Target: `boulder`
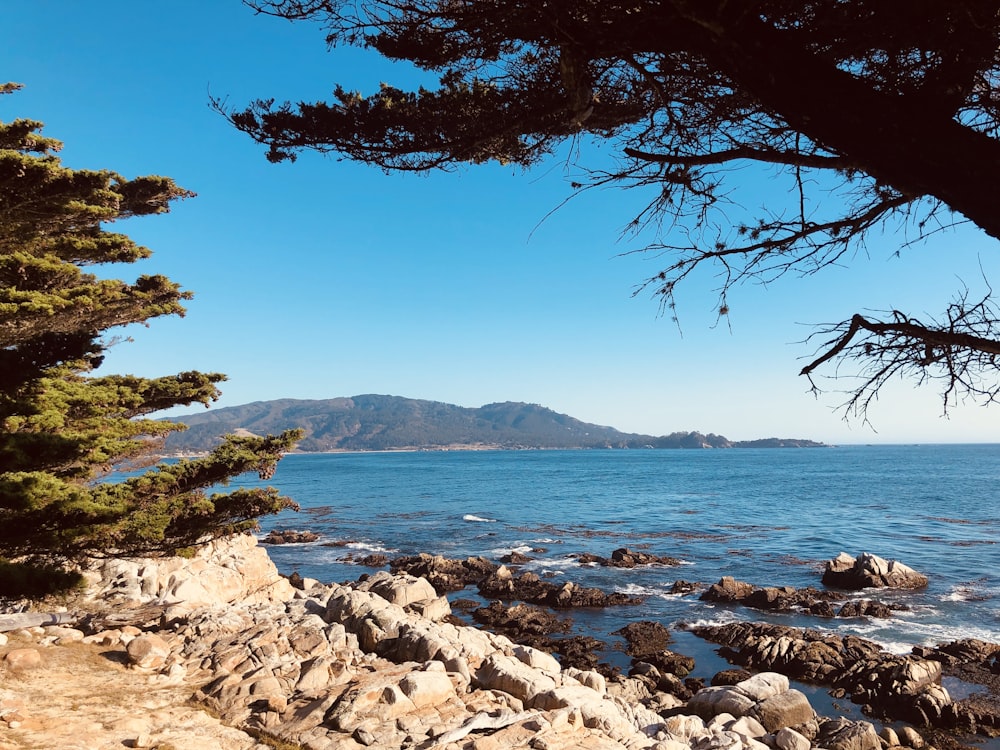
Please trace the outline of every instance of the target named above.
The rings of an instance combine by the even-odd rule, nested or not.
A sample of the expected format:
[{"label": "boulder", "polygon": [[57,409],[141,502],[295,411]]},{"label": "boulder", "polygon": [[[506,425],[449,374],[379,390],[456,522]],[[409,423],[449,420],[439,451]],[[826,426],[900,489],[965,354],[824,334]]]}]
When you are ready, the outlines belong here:
[{"label": "boulder", "polygon": [[704,719],[710,719],[720,714],[725,713],[735,717],[749,715],[756,705],[755,701],[748,697],[733,686],[706,687],[698,692],[687,702],[687,709]]},{"label": "boulder", "polygon": [[141,635],[128,642],[126,649],[129,663],[141,669],[158,669],[163,667],[170,652],[169,644],[160,636],[151,633]]},{"label": "boulder", "polygon": [[493,599],[510,600],[514,599],[535,604],[540,604],[559,609],[578,607],[602,607],[635,604],[640,604],[642,600],[619,592],[607,593],[595,588],[583,587],[573,582],[566,582],[560,586],[542,580],[534,573],[526,572],[516,577],[504,566],[500,566],[494,573],[478,583],[478,588],[481,595]]},{"label": "boulder", "polygon": [[522,701],[526,705],[530,705],[537,696],[556,687],[556,682],[552,677],[540,671],[533,669],[519,660],[496,652],[488,657],[474,676],[475,683],[484,689],[497,690],[510,694]]},{"label": "boulder", "polygon": [[779,730],[776,734],[773,742],[778,750],[810,750],[811,746],[810,740],[790,727],[786,727]]},{"label": "boulder", "polygon": [[718,583],[714,584],[699,597],[705,601],[728,602],[738,602],[743,600],[750,596],[754,589],[753,585],[749,583],[738,581],[730,576],[723,576]]},{"label": "boulder", "polygon": [[400,691],[419,709],[428,706],[435,706],[455,697],[455,687],[451,680],[444,671],[428,670],[411,672],[399,682]]},{"label": "boulder", "polygon": [[788,676],[774,672],[763,672],[752,676],[736,684],[735,688],[754,701],[762,701],[788,691],[790,686]]},{"label": "boulder", "polygon": [[394,575],[386,571],[380,571],[362,582],[355,588],[360,591],[369,591],[380,596],[387,601],[402,607],[412,603],[437,598],[437,594],[434,588],[426,579],[406,574],[400,574]]},{"label": "boulder", "polygon": [[613,551],[609,559],[598,555],[587,553],[578,556],[577,561],[583,564],[596,564],[607,567],[625,568],[629,569],[641,566],[659,565],[664,566],[676,566],[681,564],[680,559],[669,557],[663,557],[648,553],[635,551],[625,548],[620,548]]},{"label": "boulder", "polygon": [[870,617],[883,619],[892,617],[893,609],[889,606],[883,603],[866,599],[846,602],[835,615],[838,617],[844,618],[853,617]]},{"label": "boulder", "polygon": [[775,732],[786,727],[792,727],[805,723],[814,717],[815,713],[805,695],[796,689],[790,689],[767,698],[756,705],[753,715],[770,732]]},{"label": "boulder", "polygon": [[762,739],[767,733],[767,731],[757,720],[750,716],[744,716],[726,723],[724,726],[725,731],[733,732],[746,739]]},{"label": "boulder", "polygon": [[694,668],[696,661],[692,658],[666,649],[657,653],[634,658],[633,664],[641,661],[653,665],[661,674],[670,674],[682,677],[689,675]]},{"label": "boulder", "polygon": [[818,738],[819,745],[830,750],[881,750],[880,738],[873,725],[867,722],[854,722],[841,717],[821,723],[820,734]]},{"label": "boulder", "polygon": [[12,671],[21,672],[39,668],[42,666],[42,659],[41,654],[38,649],[29,647],[12,649],[5,654],[4,659],[4,663],[6,667]]},{"label": "boulder", "polygon": [[561,667],[558,661],[550,654],[540,650],[527,646],[517,645],[512,648],[513,655],[530,667],[555,676],[561,672]]},{"label": "boulder", "polygon": [[717,673],[711,678],[711,686],[720,686],[735,685],[743,681],[748,679],[752,676],[750,672],[744,669],[735,668],[723,670]]}]

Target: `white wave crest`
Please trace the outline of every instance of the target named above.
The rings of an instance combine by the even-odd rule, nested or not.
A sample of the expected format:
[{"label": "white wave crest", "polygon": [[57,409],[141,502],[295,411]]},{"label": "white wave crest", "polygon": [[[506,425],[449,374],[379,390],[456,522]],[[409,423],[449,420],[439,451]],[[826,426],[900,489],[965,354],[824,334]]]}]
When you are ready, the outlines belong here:
[{"label": "white wave crest", "polygon": [[998,589],[980,585],[976,582],[971,583],[961,584],[952,587],[949,592],[940,596],[940,601],[949,602],[967,602],[984,601],[996,598],[998,593]]},{"label": "white wave crest", "polygon": [[564,575],[566,569],[577,568],[581,566],[578,560],[573,557],[565,557],[553,559],[536,559],[524,565],[525,570],[543,571],[548,575]]},{"label": "white wave crest", "polygon": [[852,621],[835,627],[837,633],[858,635],[876,643],[887,651],[897,654],[908,653],[915,646],[931,646],[972,637],[987,642],[997,642],[1000,637],[1000,628],[962,623],[943,624],[936,615],[935,607],[919,606],[908,612],[901,612],[892,618],[864,621]]},{"label": "white wave crest", "polygon": [[390,548],[375,543],[357,542],[351,542],[343,546],[349,549],[377,553],[393,553],[398,552],[398,549]]},{"label": "white wave crest", "polygon": [[496,522],[496,519],[492,519],[479,516],[472,514],[466,514],[463,516],[463,520],[469,522],[475,522],[492,523]]},{"label": "white wave crest", "polygon": [[499,547],[491,549],[490,553],[497,556],[501,556],[515,553],[522,554],[526,554],[532,551],[533,547],[522,543],[514,543],[514,546]]},{"label": "white wave crest", "polygon": [[721,610],[717,618],[700,618],[692,620],[678,620],[670,623],[669,628],[687,630],[702,627],[716,627],[742,621],[744,619],[733,612],[728,610]]},{"label": "white wave crest", "polygon": [[654,587],[644,586],[637,584],[632,583],[614,587],[615,592],[625,594],[629,596],[660,596],[665,593],[663,589]]}]

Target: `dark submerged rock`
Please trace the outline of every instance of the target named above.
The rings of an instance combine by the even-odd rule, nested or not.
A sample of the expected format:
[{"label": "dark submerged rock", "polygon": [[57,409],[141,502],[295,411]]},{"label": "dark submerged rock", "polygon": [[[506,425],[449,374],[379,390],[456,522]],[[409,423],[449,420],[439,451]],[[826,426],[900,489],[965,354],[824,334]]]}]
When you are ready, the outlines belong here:
[{"label": "dark submerged rock", "polygon": [[527,572],[515,577],[505,566],[501,566],[491,575],[478,583],[479,592],[485,597],[506,600],[517,600],[561,609],[579,607],[601,607],[638,604],[643,600],[617,592],[609,594],[595,588],[582,587],[572,582],[566,582],[562,586],[543,581],[533,573]]},{"label": "dark submerged rock", "polygon": [[521,553],[514,551],[501,557],[500,562],[504,564],[518,565],[530,562],[533,558],[527,556]]},{"label": "dark submerged rock", "polygon": [[716,673],[712,678],[710,684],[713,686],[728,686],[735,685],[751,677],[752,673],[744,669],[727,669]]},{"label": "dark submerged rock", "polygon": [[669,593],[676,595],[680,595],[693,593],[701,587],[701,584],[678,579],[672,585]]},{"label": "dark submerged rock", "polygon": [[660,623],[652,621],[636,621],[614,632],[626,639],[627,645],[625,651],[629,656],[641,657],[663,651],[672,640],[669,630]]},{"label": "dark submerged rock", "polygon": [[389,564],[388,558],[385,554],[379,553],[374,553],[365,556],[357,560],[356,563],[361,566],[377,568],[384,567]]},{"label": "dark submerged rock", "polygon": [[669,557],[663,557],[648,553],[631,550],[627,548],[620,548],[613,551],[610,558],[603,557],[588,553],[579,555],[577,559],[581,564],[588,564],[595,563],[602,566],[631,569],[640,566],[654,565],[669,566],[675,566],[680,564],[680,559]]},{"label": "dark submerged rock", "polygon": [[298,543],[309,543],[317,541],[320,537],[316,533],[309,531],[285,530],[271,530],[267,536],[260,540],[260,543],[276,545]]},{"label": "dark submerged rock", "polygon": [[568,618],[560,617],[545,609],[522,603],[507,606],[497,600],[486,606],[478,608],[471,613],[473,620],[492,631],[506,636],[516,643],[529,646],[559,655],[562,667],[574,667],[586,670],[596,669],[609,675],[613,670],[609,666],[600,664],[598,654],[604,647],[603,643],[589,636],[562,636],[571,629],[572,623]]},{"label": "dark submerged rock", "polygon": [[471,613],[473,619],[478,623],[486,626],[492,631],[508,636],[517,643],[534,646],[533,639],[557,633],[568,632],[572,624],[568,619],[559,617],[547,610],[526,604],[516,604],[508,607],[499,601],[495,601],[486,606],[478,608]]},{"label": "dark submerged rock", "polygon": [[724,603],[736,603],[759,610],[778,611],[799,611],[821,617],[890,617],[893,607],[873,600],[862,600],[845,604],[837,611],[832,604],[842,596],[834,592],[819,590],[812,587],[797,589],[790,587],[760,587],[726,576],[703,593],[700,599]]},{"label": "dark submerged rock", "polygon": [[463,589],[467,586],[476,584],[496,571],[496,565],[482,557],[469,557],[464,560],[450,559],[437,555],[421,554],[415,556],[399,557],[390,562],[390,569],[393,574],[404,572],[427,579],[439,594]]},{"label": "dark submerged rock", "polygon": [[686,677],[694,670],[695,662],[693,658],[665,649],[656,653],[648,654],[632,661],[641,661],[652,665],[664,674],[671,674],[680,677]]}]

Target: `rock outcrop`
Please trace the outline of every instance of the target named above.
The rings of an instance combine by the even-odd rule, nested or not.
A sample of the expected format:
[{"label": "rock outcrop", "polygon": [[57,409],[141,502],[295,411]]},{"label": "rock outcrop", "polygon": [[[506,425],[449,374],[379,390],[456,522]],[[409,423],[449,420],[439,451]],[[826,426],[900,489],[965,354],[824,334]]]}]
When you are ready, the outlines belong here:
[{"label": "rock outcrop", "polygon": [[498,566],[482,557],[470,557],[464,560],[449,559],[439,555],[421,554],[414,556],[397,557],[390,562],[390,570],[394,573],[404,572],[424,578],[431,583],[439,593],[461,590],[467,586],[477,584],[495,572]]},{"label": "rock outcrop", "polygon": [[[630,675],[602,675],[505,636],[454,623],[448,602],[425,577],[380,572],[351,585],[326,585],[304,578],[292,589],[248,538],[214,544],[183,564],[193,568],[187,576],[170,561],[127,561],[95,569],[96,588],[112,599],[122,622],[134,611],[142,627],[128,625],[89,634],[59,624],[36,628],[12,648],[0,647],[5,669],[28,674],[45,666],[44,648],[79,640],[99,645],[152,685],[197,686],[197,698],[230,725],[312,750],[359,750],[364,747],[439,750],[570,750],[812,750],[883,750],[872,724],[817,717],[805,696],[780,672],[828,679],[851,688],[852,696],[883,700],[882,687],[892,684],[891,700],[921,720],[945,715],[946,695],[940,688],[941,661],[910,657],[874,662],[874,654],[862,639],[841,639],[837,644],[787,629],[716,630],[713,635],[760,674],[729,673],[711,688],[681,677],[688,659],[664,648],[670,637],[658,623],[644,622],[623,631],[635,656]],[[152,748],[156,739],[134,733],[125,745]],[[14,715],[0,689],[0,723]],[[162,616],[152,623],[144,610],[159,606]],[[239,585],[217,567],[247,578]],[[891,735],[896,744],[909,736],[902,730]],[[38,666],[24,649],[41,653]],[[181,600],[178,593],[190,592],[196,600]],[[907,741],[915,748],[920,739],[915,733]]]},{"label": "rock outcrop", "polygon": [[607,567],[626,568],[630,569],[641,566],[676,566],[681,564],[680,560],[676,558],[656,555],[626,548],[620,548],[613,551],[611,556],[607,558],[592,554],[585,554],[578,556],[578,562],[586,564],[596,564]]},{"label": "rock outcrop", "polygon": [[293,586],[278,573],[265,549],[259,547],[256,538],[248,533],[224,539],[215,540],[197,548],[191,557],[131,558],[110,558],[91,562],[84,571],[91,598],[118,607],[129,607],[141,604],[174,605],[178,612],[199,607],[230,603],[282,603],[292,598]]},{"label": "rock outcrop", "polygon": [[822,580],[825,585],[848,590],[859,590],[865,588],[890,588],[911,589],[922,588],[929,582],[926,576],[897,561],[887,560],[869,553],[863,553],[857,559],[843,552],[836,557],[826,562]]},{"label": "rock outcrop", "polygon": [[617,592],[608,594],[596,588],[584,587],[569,581],[561,585],[554,584],[541,580],[535,573],[525,572],[515,577],[506,566],[501,566],[478,584],[479,593],[488,598],[507,600],[516,600],[548,606],[557,609],[564,609],[578,607],[604,607],[636,604],[641,603],[641,599]]},{"label": "rock outcrop", "polygon": [[271,530],[261,541],[261,543],[278,545],[289,544],[302,544],[315,542],[319,540],[319,535],[314,532],[309,531],[287,530]]},{"label": "rock outcrop", "polygon": [[911,655],[896,655],[885,652],[875,643],[853,636],[841,636],[771,624],[744,622],[695,628],[694,633],[726,647],[719,652],[731,661],[751,669],[774,670],[803,681],[833,687],[840,694],[865,707],[868,713],[884,718],[892,718],[923,725],[946,726],[952,721],[951,698],[940,682],[942,672],[941,663]]},{"label": "rock outcrop", "polygon": [[866,599],[846,601],[838,607],[834,606],[844,595],[829,591],[824,591],[809,587],[798,589],[791,587],[761,587],[726,576],[706,590],[701,596],[703,600],[724,603],[736,603],[759,610],[782,611],[796,611],[821,617],[865,617],[886,618],[891,616],[895,607],[876,601]]}]

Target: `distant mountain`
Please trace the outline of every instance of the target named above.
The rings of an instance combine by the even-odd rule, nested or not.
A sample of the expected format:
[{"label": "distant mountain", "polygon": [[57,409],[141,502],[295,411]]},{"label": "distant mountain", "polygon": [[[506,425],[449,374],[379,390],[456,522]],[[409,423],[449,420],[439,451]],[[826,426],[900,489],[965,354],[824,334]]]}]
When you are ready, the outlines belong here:
[{"label": "distant mountain", "polygon": [[494,403],[474,409],[438,402],[383,395],[363,395],[325,400],[282,399],[216,409],[172,419],[188,425],[189,430],[171,435],[165,445],[166,453],[195,453],[211,449],[227,433],[265,435],[296,427],[304,428],[306,435],[297,448],[303,452],[392,450],[409,449],[427,450],[456,449],[704,448],[757,447],[819,447],[823,444],[807,440],[773,438],[746,442],[732,442],[720,435],[691,432],[677,432],[658,437],[626,433],[608,427],[589,424],[538,405],[514,402]]}]

